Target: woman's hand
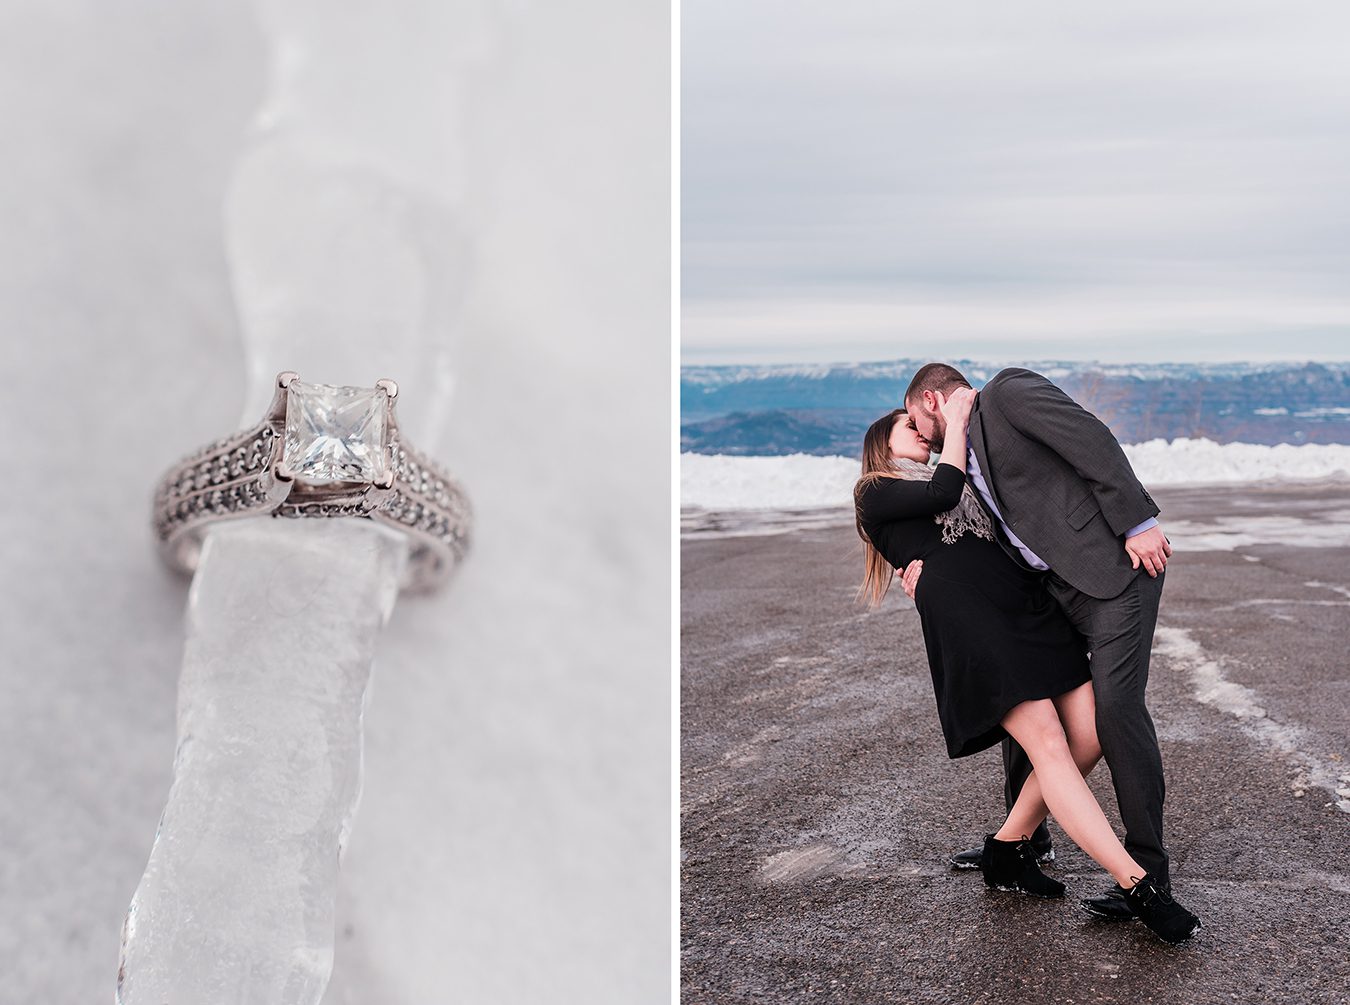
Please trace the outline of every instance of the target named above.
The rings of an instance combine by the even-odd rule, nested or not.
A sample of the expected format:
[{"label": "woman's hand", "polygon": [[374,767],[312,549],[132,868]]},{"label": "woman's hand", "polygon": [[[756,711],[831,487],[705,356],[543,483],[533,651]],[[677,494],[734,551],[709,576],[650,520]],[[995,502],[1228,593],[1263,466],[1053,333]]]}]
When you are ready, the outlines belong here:
[{"label": "woman's hand", "polygon": [[967,422],[976,397],[976,392],[969,388],[960,387],[955,389],[949,397],[943,395],[940,391],[936,393],[938,408],[943,417],[948,429],[957,428],[963,428]]},{"label": "woman's hand", "polygon": [[962,472],[966,471],[967,437],[967,426],[970,413],[975,400],[975,392],[968,388],[955,388],[949,397],[934,391],[935,402],[943,420],[941,451],[939,461],[959,468]]}]

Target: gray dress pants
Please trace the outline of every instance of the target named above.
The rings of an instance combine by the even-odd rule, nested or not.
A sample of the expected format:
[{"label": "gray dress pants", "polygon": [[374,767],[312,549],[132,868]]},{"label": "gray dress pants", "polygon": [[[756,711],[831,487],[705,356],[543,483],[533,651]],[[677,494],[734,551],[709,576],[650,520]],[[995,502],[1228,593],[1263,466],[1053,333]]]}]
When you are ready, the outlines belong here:
[{"label": "gray dress pants", "polygon": [[[1163,837],[1164,774],[1155,728],[1145,703],[1151,649],[1165,573],[1153,579],[1142,569],[1119,596],[1104,601],[1085,595],[1051,572],[1046,586],[1090,646],[1097,732],[1106,763],[1110,771],[1121,819],[1126,831],[1124,847],[1153,877],[1164,883],[1170,882],[1169,861]],[[1005,801],[1010,810],[1033,767],[1024,750],[1009,736],[1002,745],[1005,774]],[[1032,837],[1037,842],[1049,841],[1049,831],[1043,822]]]}]

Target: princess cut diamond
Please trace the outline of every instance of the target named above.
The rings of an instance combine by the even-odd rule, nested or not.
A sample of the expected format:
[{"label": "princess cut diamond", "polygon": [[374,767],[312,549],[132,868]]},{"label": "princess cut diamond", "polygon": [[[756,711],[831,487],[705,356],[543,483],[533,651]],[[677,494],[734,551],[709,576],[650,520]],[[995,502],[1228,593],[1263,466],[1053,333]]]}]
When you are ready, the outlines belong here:
[{"label": "princess cut diamond", "polygon": [[302,383],[293,379],[287,387],[287,398],[283,462],[297,480],[311,484],[342,482],[376,483],[387,471],[386,449],[386,396],[380,389]]}]

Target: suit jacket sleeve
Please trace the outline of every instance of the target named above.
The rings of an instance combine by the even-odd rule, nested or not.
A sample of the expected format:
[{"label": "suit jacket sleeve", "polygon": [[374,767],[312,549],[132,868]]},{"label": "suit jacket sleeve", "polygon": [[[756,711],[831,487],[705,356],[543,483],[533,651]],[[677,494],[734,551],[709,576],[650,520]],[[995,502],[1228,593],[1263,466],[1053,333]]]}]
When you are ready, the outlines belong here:
[{"label": "suit jacket sleeve", "polygon": [[1108,427],[1047,379],[1028,370],[1007,370],[998,390],[1000,415],[1023,435],[1043,444],[1061,457],[1088,483],[1107,523],[1118,536],[1161,512],[1134,473],[1120,445]]},{"label": "suit jacket sleeve", "polygon": [[958,504],[965,482],[965,473],[954,465],[938,463],[931,480],[912,480],[897,478],[881,478],[868,485],[862,490],[859,502],[860,513],[864,522],[872,525],[935,514],[949,510]]}]

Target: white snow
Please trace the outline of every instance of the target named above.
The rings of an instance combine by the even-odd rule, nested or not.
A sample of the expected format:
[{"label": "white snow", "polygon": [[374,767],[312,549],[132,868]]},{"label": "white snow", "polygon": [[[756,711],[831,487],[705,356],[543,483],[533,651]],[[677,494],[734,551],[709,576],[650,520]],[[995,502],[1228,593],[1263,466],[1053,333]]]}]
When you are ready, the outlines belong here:
[{"label": "white snow", "polygon": [[1246,732],[1276,755],[1299,767],[1291,786],[1295,797],[1302,797],[1310,786],[1322,788],[1332,795],[1334,804],[1340,811],[1350,813],[1350,799],[1341,790],[1350,778],[1341,770],[1339,752],[1312,753],[1307,748],[1321,744],[1315,734],[1301,725],[1272,717],[1257,691],[1227,677],[1222,658],[1213,657],[1183,628],[1159,625],[1155,634],[1154,653],[1190,672],[1193,699],[1240,721]]},{"label": "white snow", "polygon": [[[1225,378],[1284,372],[1306,366],[1305,362],[1295,361],[1202,363],[1188,362],[1129,364],[1082,361],[969,360],[949,360],[978,386],[1009,365],[1026,367],[1055,380],[1086,373],[1095,373],[1110,377],[1126,377],[1144,381],[1168,379]],[[885,379],[907,382],[926,360],[914,358],[880,361],[777,364],[685,365],[680,368],[680,382],[686,385],[702,386],[708,391],[735,384],[766,380],[822,380],[826,378]],[[1346,367],[1345,363],[1324,362],[1317,364],[1341,373]]]},{"label": "white snow", "polygon": [[1123,447],[1140,480],[1149,486],[1315,480],[1331,477],[1350,478],[1350,444],[1278,444],[1272,446],[1242,443],[1219,444],[1207,439],[1179,439],[1169,441],[1157,439]]},{"label": "white snow", "polygon": [[845,506],[849,505],[851,488],[859,473],[859,463],[856,459],[833,456],[821,457],[801,454],[761,457],[739,457],[686,453],[681,456],[681,506],[713,510],[727,510],[765,508],[784,509]]},{"label": "white snow", "polygon": [[[681,506],[708,510],[787,509],[848,506],[860,465],[856,459],[836,456],[823,457],[800,454],[765,457],[739,457],[685,453],[681,457]],[[1136,473],[1146,486],[1229,484],[1350,478],[1350,445],[1262,445],[1241,443],[1219,444],[1207,439],[1178,439],[1170,442],[1160,439],[1123,447]]]},{"label": "white snow", "polygon": [[1247,514],[1239,516],[1219,516],[1202,521],[1183,520],[1166,522],[1166,534],[1174,549],[1181,551],[1229,551],[1260,544],[1275,544],[1291,547],[1325,548],[1350,546],[1350,510],[1324,512],[1324,519],[1306,519],[1297,515],[1264,516]]},{"label": "white snow", "polygon": [[1298,418],[1320,418],[1336,416],[1350,416],[1350,408],[1344,407],[1318,407],[1310,409],[1296,412],[1293,415]]}]

